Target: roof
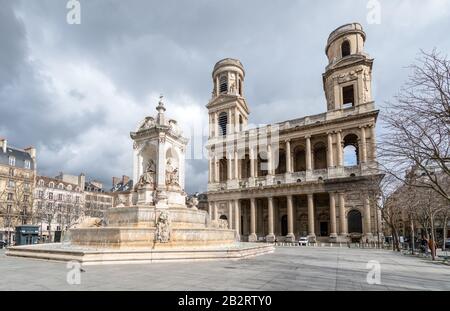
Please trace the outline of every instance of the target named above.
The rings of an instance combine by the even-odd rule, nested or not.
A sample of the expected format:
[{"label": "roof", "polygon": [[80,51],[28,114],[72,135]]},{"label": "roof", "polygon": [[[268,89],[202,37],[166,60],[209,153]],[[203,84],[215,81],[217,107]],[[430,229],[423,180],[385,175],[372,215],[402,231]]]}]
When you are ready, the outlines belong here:
[{"label": "roof", "polygon": [[127,181],[129,182],[123,183],[123,181],[122,181],[118,183],[112,188],[111,188],[110,192],[123,192],[131,190],[133,187],[133,180],[131,180],[131,179]]},{"label": "roof", "polygon": [[[73,191],[75,191],[76,188],[79,188],[80,187],[76,184],[74,184],[62,181],[61,179],[53,178],[45,176],[37,176],[36,179],[37,186],[39,186],[39,181],[42,180],[44,181],[44,187],[48,187],[49,183],[52,182],[54,183],[54,187],[56,188],[59,186],[57,185],[63,184],[64,186],[64,190],[68,190],[67,187],[70,186],[71,186]],[[81,191],[84,189],[78,189]]]},{"label": "roof", "polygon": [[28,152],[24,151],[24,150],[12,147],[7,147],[6,149],[6,153],[3,152],[2,148],[0,148],[0,164],[3,165],[9,166],[9,157],[11,156],[15,157],[15,167],[21,168],[25,168],[25,161],[30,161],[30,169],[33,170],[35,169],[35,165],[34,161]]}]

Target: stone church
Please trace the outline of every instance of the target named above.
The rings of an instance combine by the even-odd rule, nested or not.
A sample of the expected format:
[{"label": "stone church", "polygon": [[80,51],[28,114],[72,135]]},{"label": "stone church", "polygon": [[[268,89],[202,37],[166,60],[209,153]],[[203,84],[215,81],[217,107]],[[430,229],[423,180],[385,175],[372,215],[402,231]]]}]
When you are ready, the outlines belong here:
[{"label": "stone church", "polygon": [[[244,87],[245,73],[242,63],[238,60],[229,58],[219,61],[212,70],[213,92],[207,107],[209,114],[209,139],[206,147],[209,155],[208,207],[212,220],[227,219],[229,228],[236,230],[241,241],[294,241],[301,237],[308,237],[310,241],[335,242],[360,241],[374,241],[381,233],[381,217],[376,207],[376,183],[382,177],[377,168],[375,128],[378,114],[372,96],[372,72],[373,60],[364,50],[366,35],[359,23],[353,23],[339,27],[330,34],[325,49],[329,62],[323,74],[323,85],[326,101],[326,112],[247,130],[250,108],[246,100]],[[353,162],[349,163],[346,159],[354,157]]]}]

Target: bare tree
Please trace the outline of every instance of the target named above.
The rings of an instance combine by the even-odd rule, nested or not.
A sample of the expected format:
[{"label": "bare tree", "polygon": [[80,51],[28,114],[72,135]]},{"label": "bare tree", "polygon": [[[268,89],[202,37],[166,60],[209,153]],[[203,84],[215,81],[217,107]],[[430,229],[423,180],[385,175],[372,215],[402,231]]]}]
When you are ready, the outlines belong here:
[{"label": "bare tree", "polygon": [[387,134],[383,136],[382,143],[378,146],[381,153],[380,158],[387,173],[407,184],[410,182],[404,173],[412,168],[423,178],[414,179],[412,186],[431,189],[450,202],[450,189],[448,182],[450,178],[450,61],[434,50],[430,53],[421,51],[421,55],[416,64],[411,66],[412,74],[407,82],[393,102],[388,104],[382,117],[387,129]]}]

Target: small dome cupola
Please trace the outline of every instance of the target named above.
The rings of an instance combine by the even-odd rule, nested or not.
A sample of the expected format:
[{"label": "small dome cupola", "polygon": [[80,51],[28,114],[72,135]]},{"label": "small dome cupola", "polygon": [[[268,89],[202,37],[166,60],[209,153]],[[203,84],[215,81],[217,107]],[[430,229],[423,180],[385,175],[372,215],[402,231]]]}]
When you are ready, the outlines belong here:
[{"label": "small dome cupola", "polygon": [[328,39],[325,51],[330,63],[335,62],[345,57],[355,54],[362,54],[364,50],[364,46],[366,35],[359,23],[351,23],[339,27],[331,33]]},{"label": "small dome cupola", "polygon": [[213,80],[214,84],[213,96],[228,95],[234,95],[243,96],[243,83],[245,75],[245,72],[242,64],[239,60],[230,58],[226,58],[217,62],[214,68],[212,75]]}]

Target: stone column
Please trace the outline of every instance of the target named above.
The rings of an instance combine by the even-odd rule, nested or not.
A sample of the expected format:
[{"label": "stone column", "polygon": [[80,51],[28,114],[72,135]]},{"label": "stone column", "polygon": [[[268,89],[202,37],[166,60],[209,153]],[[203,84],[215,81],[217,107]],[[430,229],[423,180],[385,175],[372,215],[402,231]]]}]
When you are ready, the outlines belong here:
[{"label": "stone column", "polygon": [[237,147],[234,152],[234,179],[239,179],[239,163],[238,154]]},{"label": "stone column", "polygon": [[290,140],[286,140],[286,172],[288,173],[292,173],[292,168],[291,155],[291,151]]},{"label": "stone column", "polygon": [[209,202],[208,206],[208,210],[209,220],[211,221],[213,217],[212,212],[213,208],[212,207],[212,202]]},{"label": "stone column", "polygon": [[376,160],[376,133],[375,124],[374,124],[371,126],[370,127],[371,143],[370,145],[371,153],[370,151],[371,156],[371,160],[374,161]]},{"label": "stone column", "polygon": [[219,162],[216,154],[214,157],[214,179],[215,183],[219,183],[220,181],[219,166]]},{"label": "stone column", "polygon": [[219,137],[219,125],[218,114],[216,111],[214,114],[214,121],[215,119],[214,126],[214,131],[215,137]]},{"label": "stone column", "polygon": [[328,132],[328,145],[327,160],[328,168],[330,168],[334,166],[333,155],[333,148],[332,133],[330,132]]},{"label": "stone column", "polygon": [[335,238],[337,237],[336,222],[336,196],[334,192],[330,192],[329,194],[330,206],[330,219],[331,227],[330,238]]},{"label": "stone column", "polygon": [[360,141],[361,151],[360,162],[362,163],[366,163],[367,161],[367,151],[365,127],[361,127],[360,130],[361,136]]},{"label": "stone column", "polygon": [[338,167],[342,167],[343,165],[343,155],[342,140],[341,131],[338,131],[336,135],[336,139],[337,139],[336,143],[337,149],[337,161],[338,161],[337,165]]},{"label": "stone column", "polygon": [[232,161],[231,157],[232,159],[231,153],[228,153],[227,156],[227,180],[232,180]]},{"label": "stone column", "polygon": [[364,201],[364,214],[365,226],[364,231],[367,238],[371,238],[372,236],[371,222],[370,207],[370,199],[368,194],[365,194]]},{"label": "stone column", "polygon": [[314,205],[313,194],[307,194],[308,212],[308,225],[309,237],[315,238],[315,234],[314,221],[315,220],[314,213]]},{"label": "stone column", "polygon": [[274,166],[272,153],[272,149],[270,143],[268,143],[267,146],[267,161],[268,175],[272,175],[274,174],[273,170]]},{"label": "stone column", "polygon": [[311,141],[311,136],[306,136],[306,170],[312,170],[312,166]]},{"label": "stone column", "polygon": [[233,218],[232,217],[233,213],[232,212],[233,208],[232,204],[233,206],[233,201],[231,200],[229,201],[228,202],[228,228],[231,229],[232,229]]},{"label": "stone column", "polygon": [[158,172],[157,177],[157,187],[163,190],[166,186],[165,174],[166,172],[166,163],[165,142],[165,136],[161,136],[159,137],[158,150],[157,171]]},{"label": "stone column", "polygon": [[214,215],[213,219],[216,221],[218,221],[218,205],[217,207],[218,203],[216,202],[212,202],[213,206],[213,215]]},{"label": "stone column", "polygon": [[253,179],[255,176],[255,158],[254,160],[255,155],[253,147],[252,146],[249,150],[250,166],[250,175]]},{"label": "stone column", "polygon": [[268,234],[266,237],[266,241],[269,242],[273,242],[275,241],[274,228],[274,212],[273,201],[273,197],[268,197]]},{"label": "stone column", "polygon": [[347,235],[346,219],[345,210],[345,194],[344,192],[340,192],[338,193],[339,201],[339,208],[340,228],[340,234],[342,237],[346,237]]},{"label": "stone column", "polygon": [[251,198],[250,201],[250,229],[249,242],[253,242],[257,241],[256,228],[256,205],[255,198]]},{"label": "stone column", "polygon": [[239,200],[235,200],[235,204],[234,221],[234,227],[236,232],[236,236],[238,241],[240,240],[240,211]]},{"label": "stone column", "polygon": [[288,229],[288,233],[286,237],[286,240],[289,242],[294,242],[295,240],[293,221],[293,199],[292,195],[288,195],[287,198],[287,213]]},{"label": "stone column", "polygon": [[209,183],[213,183],[214,181],[214,173],[213,175],[214,169],[214,157],[211,157],[209,160],[209,172],[208,176],[209,180],[208,181]]}]

